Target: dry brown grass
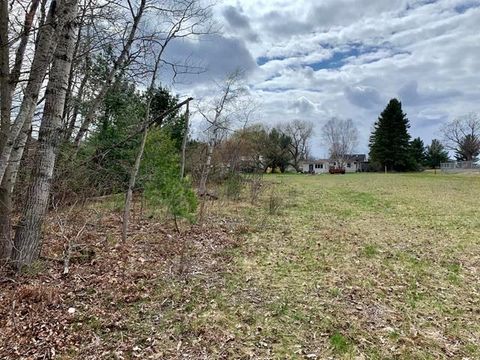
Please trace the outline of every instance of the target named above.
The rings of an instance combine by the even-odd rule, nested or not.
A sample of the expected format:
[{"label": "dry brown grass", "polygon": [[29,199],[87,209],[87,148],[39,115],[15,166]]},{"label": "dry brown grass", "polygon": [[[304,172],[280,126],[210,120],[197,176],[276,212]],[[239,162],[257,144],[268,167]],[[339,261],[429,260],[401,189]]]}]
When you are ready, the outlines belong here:
[{"label": "dry brown grass", "polygon": [[[222,199],[207,204],[207,220],[203,226],[185,227],[183,236],[178,235],[149,209],[145,213],[156,216],[147,220],[137,217],[132,227],[133,233],[127,244],[120,242],[117,206],[109,202],[95,205],[95,211],[78,212],[64,232],[75,234],[86,218],[90,223],[80,241],[95,253],[86,261],[73,262],[69,277],[62,277],[62,263],[54,260],[62,257],[63,237],[53,219],[46,230],[45,260],[29,274],[13,278],[4,276],[0,296],[0,359],[44,356],[65,359],[127,359],[131,358],[152,359],[338,359],[480,359],[480,285],[477,278],[480,268],[480,177],[424,174],[357,174],[341,176],[270,176],[266,178],[282,196],[282,208],[272,216],[269,209],[270,188],[265,189],[256,204],[252,204],[247,189],[238,201]],[[183,250],[187,265],[180,268]]]}]

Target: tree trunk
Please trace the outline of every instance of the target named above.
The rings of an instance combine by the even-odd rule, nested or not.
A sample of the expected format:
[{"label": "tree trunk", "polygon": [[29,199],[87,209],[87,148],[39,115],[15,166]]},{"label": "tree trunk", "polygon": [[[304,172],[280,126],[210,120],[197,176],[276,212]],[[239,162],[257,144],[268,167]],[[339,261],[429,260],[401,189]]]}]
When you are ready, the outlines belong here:
[{"label": "tree trunk", "polygon": [[9,163],[4,177],[0,186],[0,259],[9,259],[10,257],[13,245],[13,240],[11,236],[11,215],[14,203],[13,199],[12,199],[21,162],[26,145],[31,133],[31,126],[27,127],[25,125],[31,125],[25,122],[24,126],[25,126],[17,140],[17,144],[13,148]]},{"label": "tree trunk", "polygon": [[78,5],[76,0],[70,0],[64,4],[68,10],[63,15],[67,22],[62,31],[55,54],[49,80],[46,91],[44,112],[39,132],[38,143],[38,149],[35,156],[34,166],[32,170],[32,182],[28,190],[27,202],[22,212],[22,216],[15,236],[12,260],[17,270],[21,270],[25,265],[29,265],[38,258],[40,247],[40,241],[41,229],[47,208],[54,168],[62,133],[62,118],[69,74],[72,61],[72,57],[75,34],[75,18]]},{"label": "tree trunk", "polygon": [[189,103],[188,101],[186,105],[185,122],[184,135],[182,141],[182,152],[181,165],[181,169],[180,178],[183,179],[185,175],[185,171],[186,151],[186,147],[188,138],[189,122]]},{"label": "tree trunk", "polygon": [[13,244],[11,236],[11,196],[8,192],[7,188],[2,184],[0,188],[0,263],[7,261],[10,257],[12,249]]},{"label": "tree trunk", "polygon": [[[3,0],[0,4],[0,104],[0,153],[2,153],[7,143],[10,130],[10,119],[12,99],[10,90],[9,71],[9,56],[8,33],[8,2]],[[10,229],[10,220],[11,206],[10,197],[7,190],[4,186],[0,186],[0,263],[9,258],[12,249]]]},{"label": "tree trunk", "polygon": [[115,78],[118,71],[124,67],[131,47],[135,39],[136,33],[146,6],[146,0],[141,0],[138,10],[133,19],[132,27],[121,53],[114,63],[113,67],[108,74],[104,84],[90,106],[86,115],[75,138],[74,143],[75,147],[78,148],[90,126],[94,121],[98,107],[100,106],[107,92]]},{"label": "tree trunk", "polygon": [[148,125],[147,127],[148,115],[150,106],[148,106],[146,120],[139,151],[138,151],[134,166],[131,171],[130,176],[129,183],[126,195],[124,213],[122,227],[122,240],[125,241],[127,240],[131,203],[132,203],[133,191],[136,181],[144,151],[148,133]]},{"label": "tree trunk", "polygon": [[11,126],[6,143],[0,154],[0,182],[3,180],[10,158],[13,148],[21,131],[24,126],[25,122],[30,123],[33,117],[37,103],[42,83],[56,47],[58,37],[65,23],[66,15],[69,10],[68,6],[63,3],[57,7],[56,2],[52,2],[49,11],[45,25],[40,28],[37,41],[37,45],[32,64],[28,82],[25,89],[22,103],[21,103],[18,114],[14,122]]},{"label": "tree trunk", "polygon": [[208,179],[211,167],[213,154],[214,146],[214,142],[215,141],[211,140],[208,145],[207,152],[207,157],[204,169],[203,169],[200,181],[198,194],[202,195],[206,195],[207,193],[207,186],[206,186]]},{"label": "tree trunk", "polygon": [[[85,61],[85,74],[80,84],[79,89],[74,102],[72,115],[67,124],[65,124],[66,128],[64,135],[64,141],[67,142],[70,140],[74,131],[80,109],[81,101],[83,100],[84,90],[90,77],[90,61],[87,54],[87,58]],[[64,116],[66,120],[68,118],[64,110]]]}]

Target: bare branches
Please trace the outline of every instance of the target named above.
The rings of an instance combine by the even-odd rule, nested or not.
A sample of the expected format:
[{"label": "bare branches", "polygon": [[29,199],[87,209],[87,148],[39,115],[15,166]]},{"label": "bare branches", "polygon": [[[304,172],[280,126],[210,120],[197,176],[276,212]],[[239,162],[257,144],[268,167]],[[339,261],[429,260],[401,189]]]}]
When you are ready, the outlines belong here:
[{"label": "bare branches", "polygon": [[352,120],[350,119],[345,120],[336,118],[332,118],[322,128],[323,133],[322,133],[325,144],[329,147],[330,158],[339,163],[339,166],[343,166],[343,164],[352,153],[358,142],[358,132]]},{"label": "bare branches", "polygon": [[[169,0],[160,2],[151,0],[111,0],[112,5],[117,4],[115,11],[130,19],[121,27],[122,20],[114,23],[107,29],[99,27],[96,21],[90,27],[96,38],[98,34],[110,34],[111,38],[105,38],[100,42],[102,51],[112,56],[111,66],[106,77],[101,86],[92,91],[88,110],[75,137],[75,146],[79,146],[86,133],[94,122],[96,113],[108,89],[121,76],[132,80],[136,83],[143,83],[148,89],[157,82],[159,70],[165,67],[169,69],[174,80],[180,74],[197,74],[205,71],[201,66],[193,64],[187,59],[179,60],[165,57],[165,51],[175,39],[195,38],[210,33],[215,30],[214,22],[211,15],[211,7],[198,0],[181,0],[177,1]],[[92,52],[91,48],[79,53]]]},{"label": "bare branches", "polygon": [[470,161],[474,160],[480,154],[480,116],[474,112],[460,117],[456,118],[443,126],[442,131],[444,143],[448,149],[455,151],[456,156],[459,160]]},{"label": "bare branches", "polygon": [[308,154],[309,148],[309,141],[313,133],[313,123],[309,121],[297,119],[285,124],[281,127],[281,131],[290,138],[291,142],[289,147],[289,151],[292,157],[293,165],[297,171],[300,171],[300,161],[306,159]]},{"label": "bare branches", "polygon": [[232,124],[232,119],[239,110],[238,105],[241,99],[245,97],[247,93],[245,86],[243,85],[244,73],[242,70],[238,69],[230,74],[228,74],[223,83],[217,83],[218,91],[218,95],[212,98],[208,104],[204,107],[199,106],[198,111],[207,123],[208,143],[207,156],[205,165],[203,169],[199,187],[199,193],[204,196],[207,192],[206,185],[210,170],[214,148],[224,134],[229,131]]}]

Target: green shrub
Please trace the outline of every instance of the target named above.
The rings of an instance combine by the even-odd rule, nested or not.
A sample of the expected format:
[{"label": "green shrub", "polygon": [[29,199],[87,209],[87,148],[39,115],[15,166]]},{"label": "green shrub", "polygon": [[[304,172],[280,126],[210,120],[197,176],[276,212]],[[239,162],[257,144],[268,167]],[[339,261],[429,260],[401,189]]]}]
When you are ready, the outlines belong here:
[{"label": "green shrub", "polygon": [[224,183],[225,193],[226,197],[233,200],[238,200],[240,197],[243,187],[243,179],[241,174],[234,172],[230,172],[227,177]]},{"label": "green shrub", "polygon": [[154,129],[149,133],[145,149],[144,160],[142,164],[142,174],[144,178],[144,187],[146,196],[150,204],[164,205],[175,220],[178,218],[183,218],[195,223],[197,203],[196,195],[188,178],[180,179],[180,173],[179,156],[176,150],[174,141],[170,138],[166,132],[159,129]]}]

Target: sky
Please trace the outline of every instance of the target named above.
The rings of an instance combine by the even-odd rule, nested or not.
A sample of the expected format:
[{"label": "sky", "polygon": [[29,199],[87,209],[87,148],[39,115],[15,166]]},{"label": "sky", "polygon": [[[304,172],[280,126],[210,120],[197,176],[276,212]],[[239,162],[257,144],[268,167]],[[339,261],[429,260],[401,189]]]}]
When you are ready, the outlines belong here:
[{"label": "sky", "polygon": [[198,99],[205,99],[215,93],[214,80],[219,81],[228,73],[240,67],[246,72],[246,82],[251,94],[260,105],[255,120],[270,125],[295,119],[306,119],[315,123],[315,135],[311,143],[312,155],[326,158],[327,150],[321,139],[321,126],[332,117],[351,118],[359,130],[360,137],[356,152],[368,154],[368,138],[374,123],[391,98],[399,98],[410,121],[412,137],[420,136],[427,145],[434,138],[441,138],[440,127],[448,120],[472,112],[480,112],[480,0],[260,0],[224,0],[213,7],[214,16],[222,31],[199,40],[184,40],[172,45],[168,55],[172,58],[186,56],[206,67],[206,72],[179,79],[172,87],[181,95],[191,95]]}]

